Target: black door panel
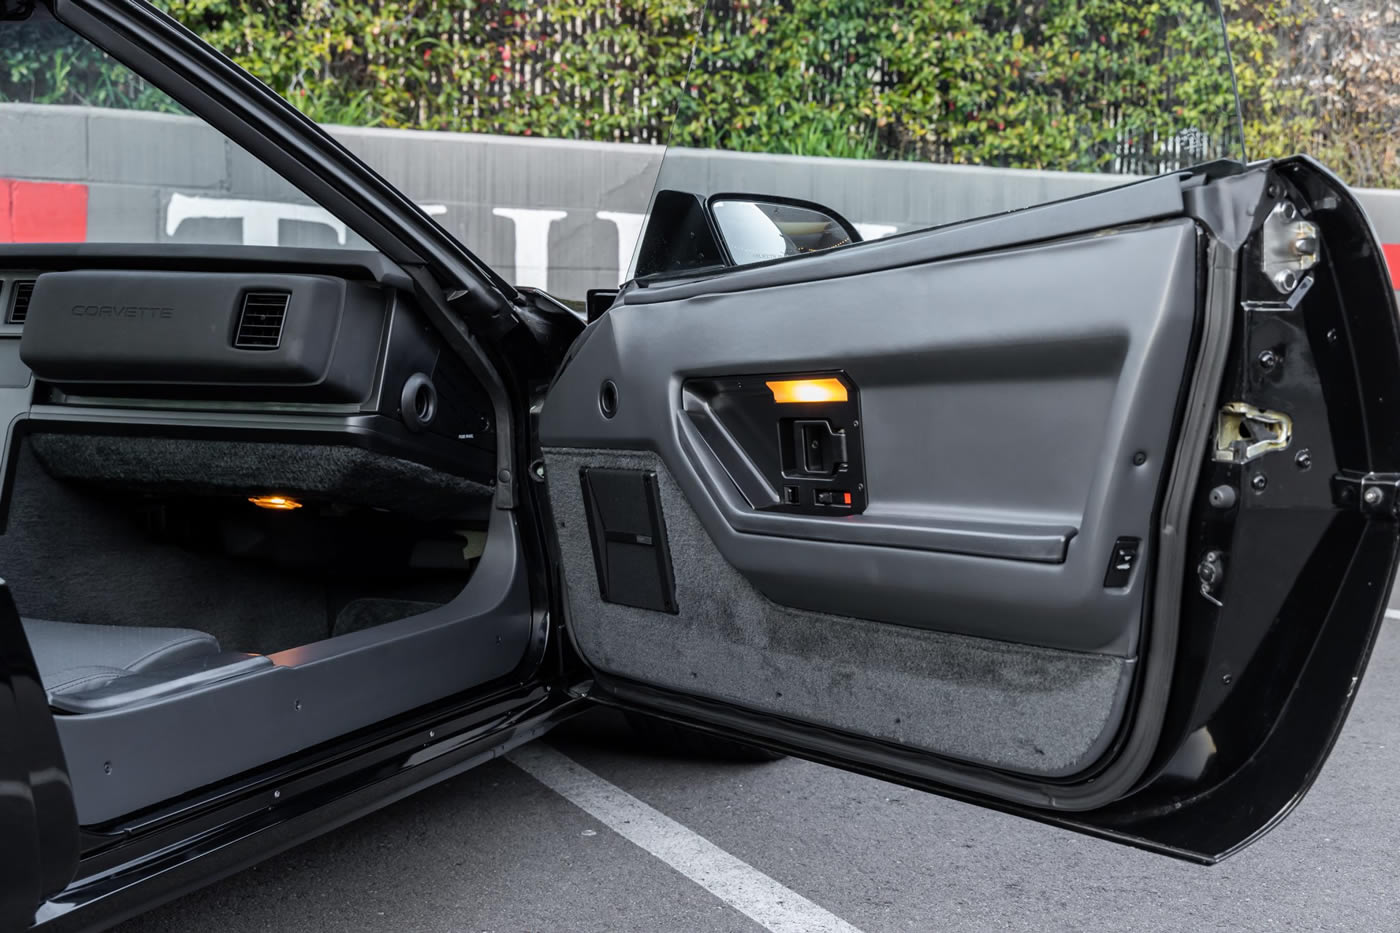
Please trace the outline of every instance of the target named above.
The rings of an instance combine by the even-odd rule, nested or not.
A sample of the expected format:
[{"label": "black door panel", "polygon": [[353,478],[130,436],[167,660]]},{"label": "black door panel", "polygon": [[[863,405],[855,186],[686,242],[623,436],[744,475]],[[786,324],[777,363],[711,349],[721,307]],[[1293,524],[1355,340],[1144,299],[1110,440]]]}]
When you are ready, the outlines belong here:
[{"label": "black door panel", "polygon": [[[1064,779],[1092,767],[1113,740],[1129,703],[1149,576],[1137,567],[1151,556],[1152,521],[1189,354],[1198,300],[1198,233],[1190,220],[1172,220],[1119,232],[894,269],[882,268],[884,243],[864,245],[873,273],[613,308],[596,326],[554,388],[542,421],[551,497],[557,514],[575,639],[587,660],[606,673],[1022,774]],[[773,373],[841,372],[859,395],[859,433],[848,440],[863,451],[864,510],[848,514],[756,508],[741,456],[765,442],[763,430],[719,430],[697,417],[694,384],[767,384]],[[576,478],[580,469],[633,469],[657,475],[676,580],[676,615],[664,617],[600,598]],[[769,455],[791,440],[788,418],[770,412]],[[618,390],[611,418],[597,405],[598,386],[610,379]],[[820,404],[778,407],[820,422]]]},{"label": "black door panel", "polygon": [[[666,303],[616,307],[599,323],[557,385],[541,424],[545,445],[645,449],[654,442],[721,555],[763,596],[782,606],[1027,644],[1130,658],[1135,654],[1145,579],[1130,573],[1124,586],[1103,585],[1117,539],[1147,540],[1190,343],[1197,296],[1196,230],[1181,219],[1141,229],[971,258]],[[792,514],[753,508],[717,448],[686,413],[678,382],[689,378],[842,369],[859,388],[867,504],[862,514]],[[607,419],[593,400],[605,378],[618,385],[619,410]],[[1087,292],[1077,284],[1092,274],[1102,282]],[[863,245],[876,265],[883,243]]]}]

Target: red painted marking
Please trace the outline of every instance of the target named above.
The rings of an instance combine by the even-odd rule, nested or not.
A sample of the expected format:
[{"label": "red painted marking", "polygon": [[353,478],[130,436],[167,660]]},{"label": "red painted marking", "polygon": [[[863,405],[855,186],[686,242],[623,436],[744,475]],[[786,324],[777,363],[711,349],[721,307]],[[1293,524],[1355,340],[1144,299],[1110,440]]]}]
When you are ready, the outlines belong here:
[{"label": "red painted marking", "polygon": [[1390,271],[1392,284],[1395,289],[1400,290],[1400,244],[1384,244],[1382,248]]},{"label": "red painted marking", "polygon": [[8,182],[9,200],[7,215],[8,231],[0,225],[0,240],[23,243],[35,243],[82,242],[86,240],[87,226],[88,187],[84,184],[77,184],[12,180]]},{"label": "red painted marking", "polygon": [[6,179],[0,179],[0,243],[13,241],[11,226],[11,195],[12,183]]}]

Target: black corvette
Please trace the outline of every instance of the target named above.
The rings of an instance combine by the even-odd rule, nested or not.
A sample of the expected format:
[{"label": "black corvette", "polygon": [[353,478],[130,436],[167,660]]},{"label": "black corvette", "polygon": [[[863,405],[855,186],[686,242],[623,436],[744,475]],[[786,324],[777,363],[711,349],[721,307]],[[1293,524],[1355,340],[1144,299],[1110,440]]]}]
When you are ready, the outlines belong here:
[{"label": "black corvette", "polygon": [[503,753],[596,702],[722,739],[806,758],[1205,864],[1245,847],[1284,817],[1311,785],[1343,724],[1382,619],[1396,561],[1400,480],[1400,322],[1379,247],[1357,202],[1338,180],[1309,159],[1213,163],[1067,201],[867,242],[833,210],[763,195],[657,194],[631,281],[578,311],[494,274],[425,213],[288,104],[159,11],[136,0],[0,1],[0,49],[33,28],[70,30],[161,90],[362,237],[364,249],[100,242],[0,245],[0,421],[4,426],[0,642],[0,929],[85,929],[113,923]]}]

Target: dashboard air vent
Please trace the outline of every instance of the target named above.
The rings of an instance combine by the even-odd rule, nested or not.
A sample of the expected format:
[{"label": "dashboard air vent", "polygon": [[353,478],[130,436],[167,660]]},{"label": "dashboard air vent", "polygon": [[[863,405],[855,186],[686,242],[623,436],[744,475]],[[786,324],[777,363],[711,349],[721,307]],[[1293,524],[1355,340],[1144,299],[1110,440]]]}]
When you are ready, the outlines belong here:
[{"label": "dashboard air vent", "polygon": [[26,318],[35,284],[35,280],[14,281],[8,310],[5,321],[10,324],[23,324]]},{"label": "dashboard air vent", "polygon": [[279,346],[289,298],[289,293],[250,292],[245,294],[233,345],[237,348],[256,350],[273,350]]}]

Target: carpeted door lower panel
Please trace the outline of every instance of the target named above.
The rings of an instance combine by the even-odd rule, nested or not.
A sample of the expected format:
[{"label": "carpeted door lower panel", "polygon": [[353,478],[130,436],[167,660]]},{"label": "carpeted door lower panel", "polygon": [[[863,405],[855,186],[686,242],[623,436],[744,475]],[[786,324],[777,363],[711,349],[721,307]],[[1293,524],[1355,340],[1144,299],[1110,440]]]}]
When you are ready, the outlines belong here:
[{"label": "carpeted door lower panel", "polygon": [[[782,607],[766,599],[723,559],[659,457],[650,452],[546,449],[548,483],[570,597],[569,622],[578,644],[589,662],[605,672],[665,688],[688,692],[980,764],[1046,777],[1072,775],[1093,763],[1112,738],[1131,679],[1134,661],[1111,656],[1028,646]],[[584,466],[656,471],[674,566],[678,615],[634,608],[601,601],[579,477]]]}]

